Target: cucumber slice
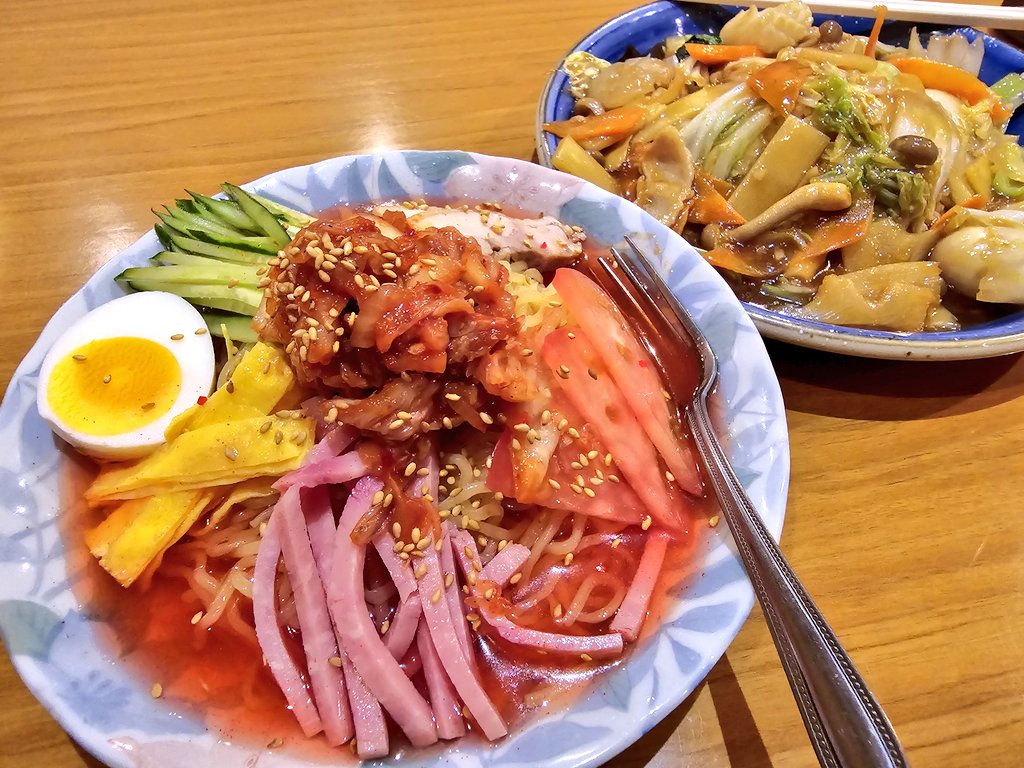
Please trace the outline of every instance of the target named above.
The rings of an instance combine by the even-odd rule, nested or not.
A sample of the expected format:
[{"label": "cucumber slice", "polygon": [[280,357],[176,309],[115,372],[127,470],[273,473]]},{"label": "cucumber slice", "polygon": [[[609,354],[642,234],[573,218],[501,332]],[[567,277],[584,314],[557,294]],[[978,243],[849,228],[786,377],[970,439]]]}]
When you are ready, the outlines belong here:
[{"label": "cucumber slice", "polygon": [[252,318],[235,314],[231,314],[216,312],[201,312],[211,334],[223,338],[225,328],[232,341],[242,343],[255,343],[259,341],[259,337],[252,325]]},{"label": "cucumber slice", "polygon": [[301,228],[307,226],[316,220],[315,218],[306,214],[283,205],[255,193],[249,193],[250,196],[287,224],[297,228]]},{"label": "cucumber slice", "polygon": [[209,265],[177,265],[128,268],[115,279],[134,285],[138,281],[145,281],[148,286],[158,284],[165,287],[155,289],[150,287],[144,290],[167,290],[173,292],[175,285],[221,285],[227,287],[239,286],[257,289],[259,278],[254,267],[244,267],[214,262]]},{"label": "cucumber slice", "polygon": [[269,256],[277,253],[279,249],[270,238],[262,236],[247,236],[178,209],[170,209],[166,215],[154,210],[155,215],[166,225],[182,235],[200,240],[243,250],[249,250]]},{"label": "cucumber slice", "polygon": [[168,250],[176,249],[189,253],[201,255],[224,261],[240,264],[249,264],[262,265],[266,263],[266,254],[203,241],[183,235],[169,226],[157,225],[154,228],[160,240]]},{"label": "cucumber slice", "polygon": [[203,266],[208,265],[220,265],[229,263],[216,260],[208,257],[172,251],[163,251],[154,256],[150,261],[155,265]]},{"label": "cucumber slice", "polygon": [[171,283],[158,279],[154,280],[145,275],[137,275],[120,281],[139,291],[165,291],[177,295],[193,304],[243,315],[253,316],[259,308],[264,293],[259,289],[240,285],[230,288],[223,284],[181,284]]},{"label": "cucumber slice", "polygon": [[244,190],[232,184],[225,183],[220,186],[257,225],[260,229],[280,247],[286,246],[292,239],[275,216],[262,204]]},{"label": "cucumber slice", "polygon": [[236,229],[251,232],[259,232],[258,228],[249,216],[233,201],[214,198],[205,196],[186,190],[201,208],[206,210],[225,224]]}]

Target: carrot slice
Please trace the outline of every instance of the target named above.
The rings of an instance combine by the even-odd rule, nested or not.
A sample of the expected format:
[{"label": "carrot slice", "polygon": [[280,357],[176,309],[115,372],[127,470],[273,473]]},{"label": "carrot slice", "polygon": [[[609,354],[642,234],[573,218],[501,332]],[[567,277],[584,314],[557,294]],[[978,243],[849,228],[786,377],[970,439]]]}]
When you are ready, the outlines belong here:
[{"label": "carrot slice", "polygon": [[763,56],[762,52],[756,45],[717,45],[688,43],[684,46],[687,53],[698,62],[710,65],[722,64],[749,57]]},{"label": "carrot slice", "polygon": [[748,85],[759,97],[770,105],[781,115],[787,115],[792,112],[804,84],[812,72],[812,68],[804,62],[793,59],[774,62],[752,74],[748,79]]},{"label": "carrot slice", "polygon": [[877,14],[864,52],[866,56],[874,57],[881,29],[887,14],[887,9],[883,4],[873,7]]},{"label": "carrot slice", "polygon": [[594,115],[581,119],[571,119],[562,121],[545,123],[544,130],[563,138],[568,136],[579,142],[592,138],[603,137],[610,139],[609,145],[630,135],[640,128],[646,116],[646,111],[639,107],[626,106],[606,112],[600,115]]},{"label": "carrot slice", "polygon": [[726,246],[719,246],[708,251],[703,254],[704,259],[714,266],[737,274],[758,279],[765,279],[770,273],[749,262],[738,251]]},{"label": "carrot slice", "polygon": [[866,236],[873,212],[873,201],[869,196],[857,199],[853,206],[839,215],[831,214],[820,217],[817,223],[810,229],[813,233],[808,243],[790,259],[785,268],[784,273],[787,277],[809,280],[824,266],[825,259],[829,253],[856,242]]},{"label": "carrot slice", "polygon": [[698,223],[708,224],[714,222],[733,225],[742,225],[746,220],[728,202],[724,196],[719,190],[718,185],[723,182],[697,170],[694,181],[695,197],[689,213],[689,220]]},{"label": "carrot slice", "polygon": [[986,199],[983,194],[977,194],[959,204],[952,206],[943,213],[931,224],[930,229],[939,229],[944,228],[947,222],[957,213],[958,209],[978,209],[984,206]]},{"label": "carrot slice", "polygon": [[891,57],[888,62],[904,73],[917,76],[925,87],[944,91],[962,99],[972,105],[988,99],[992,100],[991,114],[998,123],[1007,118],[1007,108],[985,83],[970,73],[958,67],[941,62],[912,57]]}]

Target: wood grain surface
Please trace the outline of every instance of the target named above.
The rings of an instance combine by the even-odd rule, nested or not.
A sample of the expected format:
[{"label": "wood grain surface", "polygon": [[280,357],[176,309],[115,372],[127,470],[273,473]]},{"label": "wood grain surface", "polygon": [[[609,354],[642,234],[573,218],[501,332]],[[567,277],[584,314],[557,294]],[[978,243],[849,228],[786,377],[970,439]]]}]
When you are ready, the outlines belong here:
[{"label": "wood grain surface", "polygon": [[[0,378],[4,385],[50,315],[102,264],[152,226],[151,207],[175,198],[183,187],[209,193],[223,180],[246,181],[277,169],[346,153],[388,148],[455,148],[530,159],[536,103],[546,77],[566,49],[598,24],[631,6],[627,0],[499,3],[198,2],[7,0],[0,15],[0,278],[6,310],[0,329]],[[1024,452],[1024,363],[1019,356],[976,362],[933,364],[866,361],[768,344],[786,397],[792,444],[792,481],[783,547],[886,708],[915,766],[1020,766],[1024,750],[1024,512],[1020,497]],[[686,703],[609,766],[798,767],[816,764],[763,620],[757,608],[725,656]],[[67,768],[97,764],[81,752],[24,688],[5,654],[0,654],[0,766]]]}]

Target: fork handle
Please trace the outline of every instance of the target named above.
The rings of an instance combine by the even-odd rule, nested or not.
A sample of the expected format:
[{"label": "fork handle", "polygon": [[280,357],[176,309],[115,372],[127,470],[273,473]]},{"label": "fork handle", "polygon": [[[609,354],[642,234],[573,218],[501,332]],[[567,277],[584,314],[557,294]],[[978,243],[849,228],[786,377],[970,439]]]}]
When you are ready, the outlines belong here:
[{"label": "fork handle", "polygon": [[909,766],[894,729],[833,632],[787,562],[739,483],[712,428],[705,404],[699,399],[686,414],[709,480],[715,487],[722,509],[765,616],[820,763],[829,768],[893,768]]}]

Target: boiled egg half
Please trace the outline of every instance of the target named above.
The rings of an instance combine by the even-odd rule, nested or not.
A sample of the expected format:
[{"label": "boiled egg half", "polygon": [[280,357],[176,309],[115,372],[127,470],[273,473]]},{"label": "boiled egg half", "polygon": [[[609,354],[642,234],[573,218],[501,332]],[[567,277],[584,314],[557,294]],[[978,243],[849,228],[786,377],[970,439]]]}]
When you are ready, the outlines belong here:
[{"label": "boiled egg half", "polygon": [[116,460],[138,458],[151,452],[165,441],[164,431],[173,419],[210,392],[214,379],[215,361],[213,345],[202,316],[186,300],[165,292],[142,292],[118,298],[91,311],[66,330],[46,355],[41,369],[37,397],[38,411],[54,432],[83,453],[98,458]]}]

